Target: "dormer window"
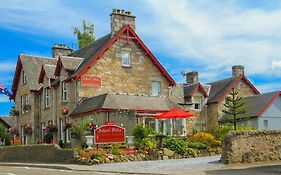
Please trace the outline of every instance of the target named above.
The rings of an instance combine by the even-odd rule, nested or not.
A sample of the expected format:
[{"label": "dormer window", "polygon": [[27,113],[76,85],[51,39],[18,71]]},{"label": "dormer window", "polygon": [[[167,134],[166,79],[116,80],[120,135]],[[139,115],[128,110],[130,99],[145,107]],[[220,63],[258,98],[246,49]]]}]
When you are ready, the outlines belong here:
[{"label": "dormer window", "polygon": [[122,54],[122,66],[126,67],[130,67],[131,66],[131,62],[130,53],[129,51],[124,51],[123,49]]},{"label": "dormer window", "polygon": [[26,82],[27,81],[25,72],[23,70],[22,75],[22,84],[25,84]]},{"label": "dormer window", "polygon": [[194,98],[194,109],[199,110],[203,109],[202,108],[202,97],[200,96],[196,96],[192,97]]}]

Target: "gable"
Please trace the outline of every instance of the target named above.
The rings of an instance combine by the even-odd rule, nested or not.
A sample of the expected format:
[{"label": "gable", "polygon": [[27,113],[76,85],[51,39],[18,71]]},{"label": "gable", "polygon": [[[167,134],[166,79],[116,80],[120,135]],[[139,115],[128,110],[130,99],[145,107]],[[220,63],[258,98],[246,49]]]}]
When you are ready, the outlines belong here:
[{"label": "gable", "polygon": [[265,117],[281,117],[281,92],[277,92],[266,105],[263,109],[263,110],[259,112],[258,116]]},{"label": "gable", "polygon": [[[95,48],[95,52],[91,58],[86,59],[84,55],[85,58],[82,63],[75,72],[70,78],[71,79],[77,79],[81,77],[85,72],[88,69],[103,55],[105,51],[109,49],[109,47],[119,39],[122,38],[126,39],[127,44],[128,44],[133,41],[132,40],[138,44],[143,51],[148,57],[152,62],[153,64],[161,73],[167,80],[168,81],[170,86],[174,86],[175,82],[172,78],[158,61],[146,46],[129,25],[126,26],[122,29],[113,37],[109,38],[108,35],[103,43],[99,40],[95,41],[97,42],[101,42],[99,48]],[[76,54],[72,55],[70,56],[76,56],[74,55]]]},{"label": "gable", "polygon": [[227,96],[233,87],[234,88],[240,87],[242,88],[237,91],[242,92],[238,95],[243,96],[256,95],[260,94],[260,93],[250,81],[244,76],[239,76],[241,77],[233,77],[225,79],[210,83],[207,84],[211,86],[211,87],[207,104],[214,103],[219,103],[224,100],[225,96]]}]

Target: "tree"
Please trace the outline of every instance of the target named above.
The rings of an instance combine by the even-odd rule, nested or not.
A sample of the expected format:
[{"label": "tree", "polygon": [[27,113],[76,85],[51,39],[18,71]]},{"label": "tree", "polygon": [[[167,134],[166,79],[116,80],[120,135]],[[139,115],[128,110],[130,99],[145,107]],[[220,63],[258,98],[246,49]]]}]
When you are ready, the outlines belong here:
[{"label": "tree", "polygon": [[233,88],[232,88],[229,94],[231,96],[227,97],[229,102],[230,103],[224,103],[224,105],[226,108],[226,110],[221,110],[226,114],[228,114],[233,116],[233,119],[228,121],[232,122],[234,125],[234,130],[236,130],[236,128],[237,118],[236,118],[238,114],[242,114],[246,112],[247,111],[243,108],[245,104],[243,98],[238,95],[240,93]]},{"label": "tree", "polygon": [[78,27],[74,27],[74,36],[76,36],[78,40],[78,44],[79,48],[81,48],[85,46],[90,43],[94,42],[95,41],[94,30],[94,25],[90,23],[87,23],[84,19],[82,22],[82,29],[81,31]]}]

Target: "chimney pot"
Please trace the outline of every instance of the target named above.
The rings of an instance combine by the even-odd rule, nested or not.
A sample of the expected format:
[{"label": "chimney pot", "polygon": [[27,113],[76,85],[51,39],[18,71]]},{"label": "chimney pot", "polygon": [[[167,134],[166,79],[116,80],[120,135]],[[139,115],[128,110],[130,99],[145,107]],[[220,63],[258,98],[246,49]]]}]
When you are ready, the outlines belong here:
[{"label": "chimney pot", "polygon": [[66,56],[70,54],[70,52],[71,54],[73,50],[69,47],[63,44],[58,43],[53,46],[55,47],[52,47],[52,57],[54,58],[58,58],[60,56]]},{"label": "chimney pot", "polygon": [[124,9],[113,9],[111,15],[111,34],[114,35],[118,32],[124,27],[127,25],[130,25],[134,31],[135,29],[135,19],[136,17],[131,13],[133,12],[122,10]]},{"label": "chimney pot", "polygon": [[232,76],[235,77],[244,76],[244,66],[240,65],[235,65],[233,66],[232,67]]},{"label": "chimney pot", "polygon": [[197,84],[199,82],[198,77],[198,72],[197,71],[194,71],[190,72],[184,73],[184,76],[186,76],[186,83],[189,85],[193,84]]}]

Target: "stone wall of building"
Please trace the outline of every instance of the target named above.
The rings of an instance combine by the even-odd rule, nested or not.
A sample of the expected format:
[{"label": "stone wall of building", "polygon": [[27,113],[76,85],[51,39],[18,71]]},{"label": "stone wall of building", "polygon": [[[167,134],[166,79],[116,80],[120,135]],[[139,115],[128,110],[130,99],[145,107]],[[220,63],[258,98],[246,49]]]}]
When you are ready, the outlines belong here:
[{"label": "stone wall of building", "polygon": [[68,150],[62,149],[57,145],[29,145],[27,146],[18,146],[0,147],[0,162],[19,162],[46,163],[72,163],[74,160],[74,151],[72,150]]},{"label": "stone wall of building", "polygon": [[[143,52],[138,45],[136,45],[132,40],[128,46],[125,41],[127,40],[119,39],[83,74],[86,75],[98,76],[102,79],[102,83],[101,87],[82,87],[79,82],[78,87],[79,97],[90,97],[106,93],[108,92],[119,93],[142,94],[151,95],[152,87],[152,81],[157,81],[161,83],[160,94],[164,96],[168,96],[168,89],[169,85],[167,80],[147,56]],[[122,66],[122,50],[130,51],[131,57],[131,67],[126,67]]]},{"label": "stone wall of building", "polygon": [[281,130],[257,130],[255,131],[232,131],[225,137],[224,142],[222,148],[222,153],[221,158],[222,162],[226,164],[241,163],[250,163],[255,162],[272,161],[281,160]]}]

